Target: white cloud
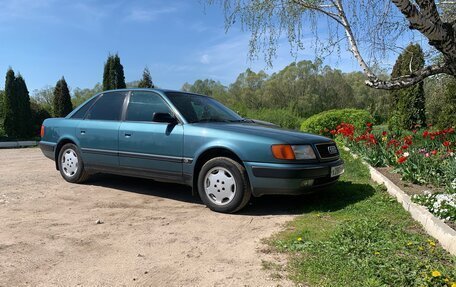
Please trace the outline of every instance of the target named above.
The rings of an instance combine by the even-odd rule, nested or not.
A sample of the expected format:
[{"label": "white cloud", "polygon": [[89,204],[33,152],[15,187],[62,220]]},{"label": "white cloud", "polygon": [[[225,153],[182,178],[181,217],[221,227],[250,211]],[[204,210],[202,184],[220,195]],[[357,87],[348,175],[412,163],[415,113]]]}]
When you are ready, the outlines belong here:
[{"label": "white cloud", "polygon": [[208,54],[203,54],[200,58],[200,62],[203,64],[210,64],[210,58]]},{"label": "white cloud", "polygon": [[0,0],[0,7],[2,7],[0,10],[0,22],[13,22],[19,20],[37,20],[49,22],[50,21],[55,21],[57,18],[44,12],[56,2],[56,0],[45,0],[41,1],[31,0],[19,0],[11,1]]},{"label": "white cloud", "polygon": [[140,22],[149,22],[157,20],[159,18],[164,15],[176,12],[178,10],[177,7],[170,7],[152,10],[148,10],[143,8],[136,7],[131,9],[125,18],[125,20],[129,21]]}]

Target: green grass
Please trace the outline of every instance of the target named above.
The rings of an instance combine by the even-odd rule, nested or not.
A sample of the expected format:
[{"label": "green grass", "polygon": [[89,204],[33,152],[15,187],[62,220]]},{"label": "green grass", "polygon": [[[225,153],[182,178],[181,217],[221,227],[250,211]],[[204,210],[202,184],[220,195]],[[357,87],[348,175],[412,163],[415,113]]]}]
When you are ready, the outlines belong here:
[{"label": "green grass", "polygon": [[346,171],[338,184],[325,192],[317,193],[310,197],[300,216],[290,223],[285,230],[267,241],[277,250],[292,255],[288,267],[293,281],[311,286],[450,286],[456,279],[456,258],[445,251],[430,237],[425,234],[419,224],[413,221],[408,213],[392,198],[387,194],[382,186],[373,186],[370,180],[368,169],[358,160],[353,159],[348,153],[342,152],[346,165]]}]

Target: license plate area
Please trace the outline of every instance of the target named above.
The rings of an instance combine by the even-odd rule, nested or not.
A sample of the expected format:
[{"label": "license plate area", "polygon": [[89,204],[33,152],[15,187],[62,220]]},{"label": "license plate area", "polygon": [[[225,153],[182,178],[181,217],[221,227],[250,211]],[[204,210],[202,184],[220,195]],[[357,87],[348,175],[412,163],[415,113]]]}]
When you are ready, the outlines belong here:
[{"label": "license plate area", "polygon": [[331,172],[330,177],[335,177],[340,175],[344,173],[344,165],[342,164],[340,165],[331,167]]}]

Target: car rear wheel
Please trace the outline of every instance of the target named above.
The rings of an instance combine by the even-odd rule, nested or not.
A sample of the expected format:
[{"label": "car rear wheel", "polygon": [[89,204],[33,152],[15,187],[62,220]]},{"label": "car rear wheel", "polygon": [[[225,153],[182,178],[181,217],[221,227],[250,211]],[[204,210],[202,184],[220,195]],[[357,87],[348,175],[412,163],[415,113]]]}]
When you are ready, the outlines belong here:
[{"label": "car rear wheel", "polygon": [[198,177],[198,191],[201,198],[208,208],[214,211],[226,213],[233,213],[243,208],[248,202],[251,196],[250,188],[247,175],[244,167],[237,162],[229,158],[221,157],[217,157],[206,162],[203,166]]},{"label": "car rear wheel", "polygon": [[67,181],[73,183],[81,183],[88,179],[89,175],[84,169],[84,165],[79,150],[76,145],[70,143],[64,145],[61,149],[59,153],[58,160],[59,170],[63,178]]}]

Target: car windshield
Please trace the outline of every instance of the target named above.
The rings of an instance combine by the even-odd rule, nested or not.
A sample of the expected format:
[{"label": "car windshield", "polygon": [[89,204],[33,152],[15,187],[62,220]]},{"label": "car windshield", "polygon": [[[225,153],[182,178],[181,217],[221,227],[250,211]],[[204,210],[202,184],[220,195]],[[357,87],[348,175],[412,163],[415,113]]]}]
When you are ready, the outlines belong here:
[{"label": "car windshield", "polygon": [[241,122],[245,120],[234,112],[210,97],[184,93],[171,92],[166,94],[169,99],[182,115],[189,123],[206,122]]}]

